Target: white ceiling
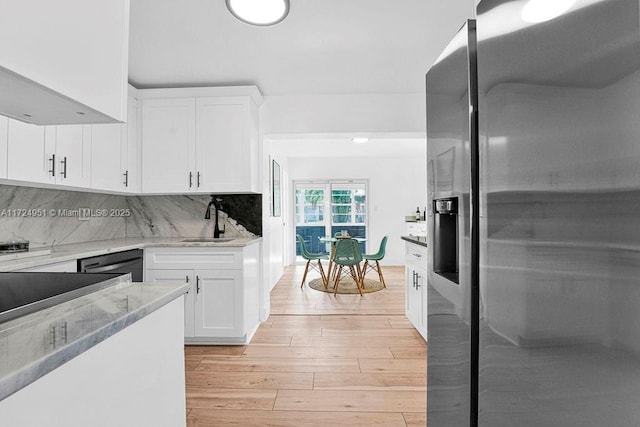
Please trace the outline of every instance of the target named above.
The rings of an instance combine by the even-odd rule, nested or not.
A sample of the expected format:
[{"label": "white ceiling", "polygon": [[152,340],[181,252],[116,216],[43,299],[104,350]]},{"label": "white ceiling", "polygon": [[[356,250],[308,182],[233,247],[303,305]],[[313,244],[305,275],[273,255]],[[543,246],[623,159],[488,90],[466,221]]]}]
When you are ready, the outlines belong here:
[{"label": "white ceiling", "polygon": [[[282,22],[272,27],[256,27],[238,21],[227,11],[224,0],[131,0],[129,74],[130,83],[137,88],[246,85],[256,85],[264,95],[424,93],[424,74],[466,19],[472,15],[474,0],[291,0],[290,15]],[[403,157],[424,156],[426,142],[423,136],[405,135],[379,135],[364,146],[352,144],[349,135],[316,135],[272,141],[271,150],[287,157],[329,157],[334,153],[364,157]]]},{"label": "white ceiling", "polygon": [[363,134],[332,134],[330,135],[304,135],[269,138],[269,152],[275,157],[304,158],[310,157],[319,158],[333,158],[337,157],[358,158],[426,158],[426,141],[424,136],[409,134],[369,134],[369,141],[365,143],[354,143],[351,138]]},{"label": "white ceiling", "polygon": [[225,0],[131,0],[129,80],[137,88],[195,86],[256,85],[264,95],[314,94],[403,93],[416,93],[424,91],[424,75],[448,41],[473,11],[473,0],[291,0],[290,14],[282,23],[269,27],[256,27],[238,21],[226,9]]}]

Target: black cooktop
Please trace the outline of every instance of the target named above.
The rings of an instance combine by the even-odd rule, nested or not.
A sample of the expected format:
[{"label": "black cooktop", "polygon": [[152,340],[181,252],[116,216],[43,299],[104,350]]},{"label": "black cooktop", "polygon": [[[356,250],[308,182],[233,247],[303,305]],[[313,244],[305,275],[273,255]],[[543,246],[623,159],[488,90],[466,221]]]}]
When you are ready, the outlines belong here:
[{"label": "black cooktop", "polygon": [[108,285],[103,282],[122,276],[122,273],[74,273],[52,272],[0,272],[0,323],[67,301],[97,290]]}]

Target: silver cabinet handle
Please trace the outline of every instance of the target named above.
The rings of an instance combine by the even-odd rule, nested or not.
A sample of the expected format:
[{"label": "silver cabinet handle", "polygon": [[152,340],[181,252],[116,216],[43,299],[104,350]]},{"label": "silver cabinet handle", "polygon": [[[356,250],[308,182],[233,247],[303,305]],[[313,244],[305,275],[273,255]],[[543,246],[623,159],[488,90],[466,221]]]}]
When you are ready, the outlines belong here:
[{"label": "silver cabinet handle", "polygon": [[65,156],[61,162],[62,168],[61,176],[66,179],[67,177],[67,157]]},{"label": "silver cabinet handle", "polygon": [[413,253],[414,256],[418,258],[421,258],[422,256],[421,254],[417,253]]},{"label": "silver cabinet handle", "polygon": [[416,277],[416,289],[417,291],[420,287],[421,286],[419,282],[420,276],[417,272],[415,273]]},{"label": "silver cabinet handle", "polygon": [[55,154],[52,154],[52,156],[49,160],[51,163],[51,169],[48,171],[50,172],[52,177],[55,177]]},{"label": "silver cabinet handle", "polygon": [[63,321],[61,327],[61,339],[66,345],[67,341],[67,322],[65,321]]},{"label": "silver cabinet handle", "polygon": [[199,294],[200,286],[200,281],[199,276],[196,276],[196,293]]},{"label": "silver cabinet handle", "polygon": [[201,174],[198,170],[197,175],[197,188],[199,188],[201,183]]},{"label": "silver cabinet handle", "polygon": [[56,343],[56,328],[54,324],[53,323],[50,327],[49,333],[50,339],[49,344],[50,342],[51,347],[55,349]]},{"label": "silver cabinet handle", "polygon": [[[188,284],[189,282],[189,276],[187,276],[189,275],[185,276],[185,283]],[[186,293],[188,294],[189,292],[190,287],[188,288]]]},{"label": "silver cabinet handle", "polygon": [[128,171],[127,169],[123,175],[124,175],[124,181],[123,183],[125,187],[128,187]]},{"label": "silver cabinet handle", "polygon": [[189,175],[189,188],[192,188],[193,182],[192,183],[193,174],[190,170]]}]

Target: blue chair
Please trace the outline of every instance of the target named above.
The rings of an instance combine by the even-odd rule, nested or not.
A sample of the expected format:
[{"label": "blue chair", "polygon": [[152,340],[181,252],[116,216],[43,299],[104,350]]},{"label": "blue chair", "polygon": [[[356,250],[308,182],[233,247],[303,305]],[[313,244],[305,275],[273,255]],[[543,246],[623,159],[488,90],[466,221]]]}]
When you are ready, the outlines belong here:
[{"label": "blue chair", "polygon": [[[297,233],[297,239],[300,245],[300,249],[301,255],[305,260],[307,260],[302,280],[301,289],[304,285],[308,271],[310,266],[320,272],[325,290],[327,287],[327,278],[325,274],[324,270],[322,266],[321,260],[328,260],[328,256],[324,254],[319,254],[311,253],[307,251],[303,237]],[[317,261],[317,266],[312,264],[311,265],[311,261]]]},{"label": "blue chair", "polygon": [[[367,272],[367,271],[374,270],[377,272],[381,283],[382,283],[384,288],[386,288],[386,286],[382,272],[379,262],[384,258],[385,254],[387,240],[387,236],[383,236],[378,252],[374,254],[366,254],[362,256],[365,260],[363,269],[362,280],[364,287],[364,278]],[[369,262],[374,260],[375,265]]]},{"label": "blue chair", "polygon": [[342,276],[343,268],[348,267],[351,276],[355,282],[361,296],[362,296],[362,290],[361,286],[362,280],[362,273],[360,263],[363,259],[358,242],[354,239],[339,239],[336,244],[333,260],[333,263],[338,267],[334,283],[334,295],[337,294],[339,283]]}]

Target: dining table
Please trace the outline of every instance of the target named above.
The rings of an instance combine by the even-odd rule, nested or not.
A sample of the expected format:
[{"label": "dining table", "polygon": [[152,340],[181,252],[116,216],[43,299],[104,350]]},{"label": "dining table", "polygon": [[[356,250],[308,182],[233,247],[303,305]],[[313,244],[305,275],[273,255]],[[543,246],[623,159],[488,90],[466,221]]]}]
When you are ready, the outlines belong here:
[{"label": "dining table", "polygon": [[325,236],[319,237],[319,241],[325,243],[331,243],[331,248],[329,258],[329,263],[326,278],[327,276],[327,282],[331,276],[332,271],[333,267],[333,260],[335,252],[335,247],[338,240],[345,239],[354,239],[359,243],[366,242],[367,239],[362,237],[355,237],[347,235],[343,236],[338,235],[337,237]]}]

